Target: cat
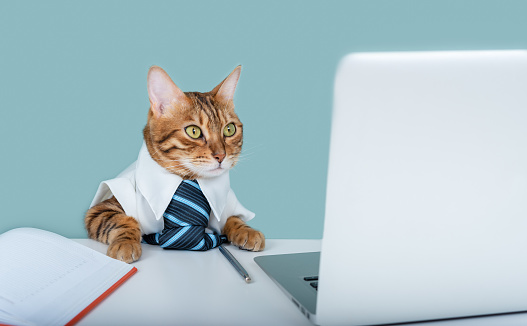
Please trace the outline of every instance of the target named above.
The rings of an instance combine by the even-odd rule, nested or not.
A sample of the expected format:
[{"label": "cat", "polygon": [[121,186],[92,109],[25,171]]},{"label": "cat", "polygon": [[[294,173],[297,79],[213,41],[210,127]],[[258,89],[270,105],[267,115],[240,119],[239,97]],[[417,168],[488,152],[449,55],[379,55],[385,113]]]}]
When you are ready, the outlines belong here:
[{"label": "cat", "polygon": [[[243,126],[234,110],[233,98],[242,66],[236,67],[232,73],[213,89],[206,93],[181,91],[162,68],[153,65],[148,72],[148,92],[151,105],[148,114],[147,123],[143,131],[144,142],[151,158],[167,171],[180,177],[185,181],[200,178],[213,178],[227,171],[237,164],[243,144]],[[127,215],[117,198],[113,196],[89,208],[84,221],[89,237],[109,245],[107,252],[108,256],[130,263],[139,259],[141,255],[142,228],[138,219]],[[221,231],[233,245],[252,251],[262,251],[265,247],[265,238],[263,233],[250,227],[238,216],[229,216]]]}]

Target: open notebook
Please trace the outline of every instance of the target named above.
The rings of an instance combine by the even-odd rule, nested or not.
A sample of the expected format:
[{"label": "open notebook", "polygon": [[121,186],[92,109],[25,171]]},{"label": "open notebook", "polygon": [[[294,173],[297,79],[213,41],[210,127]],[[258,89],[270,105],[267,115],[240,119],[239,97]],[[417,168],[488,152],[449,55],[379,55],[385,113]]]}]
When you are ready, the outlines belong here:
[{"label": "open notebook", "polygon": [[72,325],[78,321],[97,304],[138,270],[123,262],[113,259],[64,237],[47,231],[31,228],[19,228],[0,234],[0,325]]}]

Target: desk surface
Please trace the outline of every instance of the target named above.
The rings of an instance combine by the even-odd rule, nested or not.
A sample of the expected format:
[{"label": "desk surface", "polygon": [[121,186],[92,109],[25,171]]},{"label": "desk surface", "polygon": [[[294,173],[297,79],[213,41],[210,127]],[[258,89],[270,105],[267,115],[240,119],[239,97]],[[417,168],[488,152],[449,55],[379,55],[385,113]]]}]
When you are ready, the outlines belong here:
[{"label": "desk surface", "polygon": [[[78,323],[79,326],[90,325],[216,325],[313,325],[297,309],[281,291],[254,262],[253,258],[260,255],[315,251],[320,251],[320,240],[266,240],[266,248],[263,252],[255,253],[242,250],[232,246],[226,246],[250,274],[252,282],[247,284],[218,249],[200,252],[164,250],[157,246],[143,244],[143,254],[140,260],[133,264],[139,271],[96,307]],[[90,239],[75,239],[80,243],[105,254],[107,246]]]},{"label": "desk surface", "polygon": [[[256,264],[252,258],[261,255],[316,251],[320,250],[320,240],[266,240],[266,248],[263,252],[255,253],[242,250],[231,246],[226,246],[245,268],[253,279],[252,283],[247,284],[217,249],[204,252],[197,252],[164,250],[157,246],[143,245],[143,255],[139,261],[133,264],[139,271],[79,322],[79,326],[95,325],[99,326],[112,325],[227,325],[231,326],[246,325],[272,325],[281,326],[312,325]],[[527,325],[527,313],[410,324],[414,326],[510,326]],[[93,240],[77,239],[76,241],[98,251],[105,253],[107,246]]]}]

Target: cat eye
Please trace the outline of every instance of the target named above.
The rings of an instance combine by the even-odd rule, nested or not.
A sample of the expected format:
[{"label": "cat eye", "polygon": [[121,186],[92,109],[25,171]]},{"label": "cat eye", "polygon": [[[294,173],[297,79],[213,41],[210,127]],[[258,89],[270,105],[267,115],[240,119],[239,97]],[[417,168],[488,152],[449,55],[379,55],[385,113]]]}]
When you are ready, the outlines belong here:
[{"label": "cat eye", "polygon": [[234,135],[236,131],[236,128],[234,124],[232,123],[231,123],[224,127],[224,129],[223,132],[226,137],[229,137]]},{"label": "cat eye", "polygon": [[191,138],[196,139],[201,137],[201,129],[198,127],[194,125],[184,128],[186,132]]}]

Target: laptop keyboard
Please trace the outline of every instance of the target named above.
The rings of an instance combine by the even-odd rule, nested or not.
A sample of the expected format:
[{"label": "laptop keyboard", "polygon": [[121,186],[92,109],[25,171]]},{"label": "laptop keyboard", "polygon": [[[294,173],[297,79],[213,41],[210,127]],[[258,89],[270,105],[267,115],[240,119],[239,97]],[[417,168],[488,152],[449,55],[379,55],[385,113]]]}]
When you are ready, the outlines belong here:
[{"label": "laptop keyboard", "polygon": [[307,276],[309,277],[304,277],[304,281],[309,282],[310,286],[314,288],[316,290],[318,290],[318,276]]}]

